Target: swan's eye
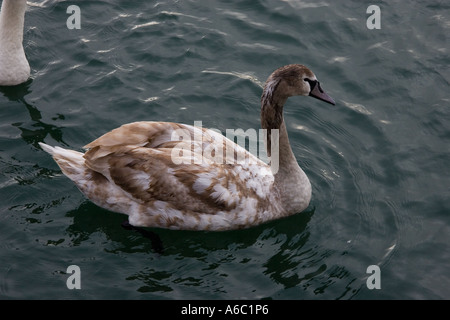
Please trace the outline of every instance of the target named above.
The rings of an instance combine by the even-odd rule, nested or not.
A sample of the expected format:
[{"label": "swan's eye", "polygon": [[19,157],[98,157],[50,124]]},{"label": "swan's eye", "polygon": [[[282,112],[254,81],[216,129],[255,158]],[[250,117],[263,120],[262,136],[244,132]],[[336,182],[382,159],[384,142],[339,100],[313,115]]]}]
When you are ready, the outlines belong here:
[{"label": "swan's eye", "polygon": [[312,91],[316,85],[317,84],[317,80],[312,80],[308,78],[304,78],[304,81],[309,83],[310,87],[311,92]]}]

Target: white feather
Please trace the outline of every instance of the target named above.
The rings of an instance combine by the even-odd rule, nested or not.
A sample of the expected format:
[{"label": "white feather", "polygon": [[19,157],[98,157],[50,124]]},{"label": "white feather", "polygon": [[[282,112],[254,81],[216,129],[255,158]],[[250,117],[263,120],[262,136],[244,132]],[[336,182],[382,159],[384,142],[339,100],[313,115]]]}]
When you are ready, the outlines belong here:
[{"label": "white feather", "polygon": [[16,85],[24,82],[30,77],[30,67],[25,55],[24,49],[22,44],[23,40],[24,18],[27,4],[26,5],[26,0],[3,0],[0,15],[0,85],[7,86]]}]

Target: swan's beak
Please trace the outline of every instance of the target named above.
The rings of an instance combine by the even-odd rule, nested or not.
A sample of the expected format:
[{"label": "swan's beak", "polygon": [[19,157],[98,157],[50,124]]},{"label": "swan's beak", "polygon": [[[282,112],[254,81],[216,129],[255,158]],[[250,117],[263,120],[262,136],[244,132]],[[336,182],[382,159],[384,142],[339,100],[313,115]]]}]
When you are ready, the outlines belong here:
[{"label": "swan's beak", "polygon": [[323,91],[320,85],[320,83],[319,81],[316,81],[312,82],[312,87],[310,92],[309,95],[320,100],[324,101],[333,105],[335,105],[335,101]]}]

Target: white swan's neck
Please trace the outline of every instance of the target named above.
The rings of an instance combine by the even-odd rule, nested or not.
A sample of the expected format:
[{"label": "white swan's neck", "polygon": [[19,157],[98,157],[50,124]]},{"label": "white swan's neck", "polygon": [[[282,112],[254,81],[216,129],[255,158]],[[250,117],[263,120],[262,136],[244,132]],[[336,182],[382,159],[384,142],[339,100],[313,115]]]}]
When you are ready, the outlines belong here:
[{"label": "white swan's neck", "polygon": [[27,3],[26,5],[26,0],[4,0],[1,7],[0,16],[0,39],[7,41],[7,45],[13,45],[22,46],[23,37],[24,19]]},{"label": "white swan's neck", "polygon": [[3,0],[0,15],[0,85],[15,85],[24,82],[28,79],[30,72],[30,68],[22,45],[24,25],[25,13],[27,5],[26,0]]}]

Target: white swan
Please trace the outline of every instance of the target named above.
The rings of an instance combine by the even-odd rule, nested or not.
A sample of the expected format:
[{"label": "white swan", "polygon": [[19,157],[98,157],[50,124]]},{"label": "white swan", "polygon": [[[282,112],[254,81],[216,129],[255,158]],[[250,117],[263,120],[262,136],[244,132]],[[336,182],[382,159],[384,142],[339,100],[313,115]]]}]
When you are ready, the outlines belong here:
[{"label": "white swan", "polygon": [[25,55],[22,43],[23,41],[24,18],[27,5],[26,0],[3,0],[0,15],[0,86],[7,86],[16,85],[27,81],[30,75],[30,67]]},{"label": "white swan", "polygon": [[[279,129],[279,140],[273,139],[268,135],[265,142],[267,150],[279,150],[279,168],[275,174],[271,171],[271,167],[231,141],[214,131],[183,124],[160,122],[137,122],[124,125],[109,132],[87,145],[85,154],[40,143],[41,147],[53,157],[65,175],[69,177],[88,198],[99,206],[128,215],[131,226],[139,226],[197,230],[224,230],[246,228],[274,219],[300,212],[308,206],[311,196],[311,185],[305,173],[299,166],[291,149],[283,116],[283,106],[288,97],[295,95],[312,96],[332,104],[336,104],[322,89],[314,74],[303,65],[288,65],[273,72],[266,82],[261,100],[261,124],[264,129]],[[279,148],[269,148],[269,143],[276,143]],[[217,161],[219,152],[223,155],[222,161]],[[185,136],[179,141],[180,132]]]}]

